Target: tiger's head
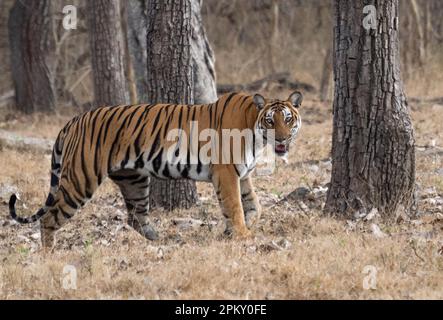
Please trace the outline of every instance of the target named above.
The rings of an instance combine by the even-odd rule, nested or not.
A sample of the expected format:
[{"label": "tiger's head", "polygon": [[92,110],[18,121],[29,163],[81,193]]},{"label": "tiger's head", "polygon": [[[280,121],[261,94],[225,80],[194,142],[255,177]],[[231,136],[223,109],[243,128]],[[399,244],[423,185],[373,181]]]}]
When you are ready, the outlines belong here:
[{"label": "tiger's head", "polygon": [[[267,100],[259,94],[254,95],[253,100],[259,112],[256,124],[256,130],[261,133],[265,142],[273,146],[274,147],[275,154],[285,159],[289,151],[289,147],[301,127],[301,117],[298,110],[301,105],[303,98],[302,94],[297,91],[292,93],[286,101],[282,100]],[[274,130],[274,134],[270,134],[270,130]]]}]

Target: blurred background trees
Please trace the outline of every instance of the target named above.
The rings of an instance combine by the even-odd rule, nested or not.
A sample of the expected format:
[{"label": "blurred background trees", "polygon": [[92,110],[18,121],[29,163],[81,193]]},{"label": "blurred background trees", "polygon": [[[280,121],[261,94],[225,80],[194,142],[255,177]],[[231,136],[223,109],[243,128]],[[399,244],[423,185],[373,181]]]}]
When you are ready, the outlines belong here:
[{"label": "blurred background trees", "polygon": [[53,111],[56,105],[56,95],[54,86],[56,65],[57,60],[55,59],[56,51],[55,45],[53,16],[52,12],[53,8],[49,0],[40,0],[38,1],[16,1],[10,12],[8,23],[8,28],[10,52],[12,77],[15,93],[15,104],[18,110],[27,113],[47,111]]},{"label": "blurred background trees", "polygon": [[[332,69],[328,69],[332,63],[329,53],[332,41],[332,3],[328,0],[260,0],[254,1],[232,0],[203,0],[202,5],[202,16],[208,39],[216,56],[215,68],[219,85],[249,83],[279,72],[289,72],[289,81],[311,84],[315,89],[314,98],[332,99]],[[55,38],[57,56],[53,59],[55,63],[54,89],[58,102],[55,107],[59,111],[70,107],[84,109],[90,108],[94,99],[92,61],[87,23],[87,0],[52,0],[52,22],[55,31],[45,33]],[[406,0],[399,3],[400,30],[401,64],[407,92],[413,96],[439,96],[439,88],[436,84],[442,82],[443,40],[443,2],[439,0]],[[16,0],[2,0],[0,6],[0,113],[4,114],[16,106],[13,93],[14,88],[11,64],[11,47],[10,38],[19,40],[19,33],[8,34],[8,18]],[[134,74],[132,78],[125,61],[125,79],[136,79],[137,91],[142,91],[145,67],[136,67],[138,62],[145,61],[143,57],[136,59],[138,53],[144,55],[143,29],[138,28],[146,11],[135,8],[147,2],[142,0],[122,1],[127,10],[121,16],[128,15],[128,42]],[[78,29],[67,31],[62,28],[62,7],[73,3],[78,9]],[[281,81],[269,81],[264,84],[270,90],[282,88]],[[144,92],[138,92],[139,100],[144,100]],[[29,108],[20,103],[18,109]],[[32,4],[39,1],[19,1]],[[137,46],[141,46],[141,50],[131,50]],[[131,83],[126,83],[128,92]],[[134,20],[134,14],[140,15]],[[134,33],[138,29],[141,34]]]},{"label": "blurred background trees", "polygon": [[87,18],[91,51],[91,58],[92,72],[94,87],[94,94],[95,98],[93,104],[95,107],[111,105],[116,105],[129,103],[129,97],[126,84],[124,60],[125,54],[124,47],[125,47],[121,21],[120,0],[95,0],[87,2]]}]

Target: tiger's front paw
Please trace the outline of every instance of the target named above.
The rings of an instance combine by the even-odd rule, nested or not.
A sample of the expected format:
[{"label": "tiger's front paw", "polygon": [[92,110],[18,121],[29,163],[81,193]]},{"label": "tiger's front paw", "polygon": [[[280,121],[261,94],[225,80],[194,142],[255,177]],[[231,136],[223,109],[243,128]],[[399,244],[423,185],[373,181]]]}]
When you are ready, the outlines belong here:
[{"label": "tiger's front paw", "polygon": [[235,237],[238,239],[244,240],[248,239],[252,239],[254,236],[252,232],[248,229],[244,228],[246,229],[239,230],[235,232]]},{"label": "tiger's front paw", "polygon": [[141,228],[141,232],[144,237],[149,240],[154,241],[159,239],[158,233],[157,232],[153,227],[148,224],[146,224]]}]

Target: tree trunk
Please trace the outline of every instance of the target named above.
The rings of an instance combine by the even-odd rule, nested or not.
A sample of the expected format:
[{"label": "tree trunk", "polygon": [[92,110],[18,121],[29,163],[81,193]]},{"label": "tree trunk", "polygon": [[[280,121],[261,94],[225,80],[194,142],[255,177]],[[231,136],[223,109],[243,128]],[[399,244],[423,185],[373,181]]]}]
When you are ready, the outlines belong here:
[{"label": "tree trunk", "polygon": [[124,69],[124,49],[121,25],[119,0],[96,0],[92,1],[87,1],[88,23],[90,38],[95,99],[95,106],[126,104],[129,100],[126,85]]},{"label": "tree trunk", "polygon": [[[192,26],[192,7],[191,0],[152,0],[148,2],[147,13],[147,82],[148,86],[147,99],[149,103],[194,104],[194,91],[193,70],[191,48]],[[170,210],[177,208],[188,208],[195,204],[197,200],[196,185],[194,181],[186,180],[160,180],[151,178],[150,206],[155,207],[160,207]]]},{"label": "tree trunk", "polygon": [[147,23],[147,0],[131,0],[126,3],[127,19],[128,23],[127,38],[132,68],[134,72],[134,78],[137,94],[137,98],[140,103],[147,101],[147,95],[148,89],[147,82],[147,43],[146,39]]},{"label": "tree trunk", "polygon": [[[191,53],[193,61],[194,103],[199,104],[209,103],[217,100],[216,80],[215,69],[215,61],[214,54],[207,38],[200,12],[201,12],[202,0],[193,0],[191,4],[192,6],[192,24]],[[129,50],[137,88],[138,101],[142,102],[147,100],[148,85],[147,84],[147,45],[146,41],[147,13],[148,0],[135,0],[127,3],[128,36]]]},{"label": "tree trunk", "polygon": [[134,70],[132,62],[132,58],[129,45],[129,39],[128,37],[129,33],[128,8],[131,2],[124,2],[126,1],[120,3],[121,7],[121,15],[120,19],[121,21],[122,33],[124,48],[124,60],[126,79],[128,86],[129,96],[129,100],[131,104],[138,104],[138,97],[135,77]]},{"label": "tree trunk", "polygon": [[420,12],[419,6],[416,0],[410,0],[406,2],[409,4],[413,24],[413,28],[411,33],[413,36],[412,40],[414,44],[413,49],[414,47],[414,59],[418,64],[421,68],[423,66],[425,55],[425,45],[424,38],[423,23]]},{"label": "tree trunk", "polygon": [[433,0],[431,4],[431,11],[432,13],[430,18],[431,22],[430,22],[434,38],[438,41],[441,42],[443,41],[443,23],[441,17],[443,13],[443,1],[439,0]]},{"label": "tree trunk", "polygon": [[325,54],[324,60],[323,63],[322,75],[320,85],[320,99],[323,103],[328,98],[331,80],[332,78],[332,46],[329,46]]},{"label": "tree trunk", "polygon": [[54,82],[54,75],[56,66],[55,47],[55,43],[52,17],[51,2],[48,0],[41,0],[23,1],[17,0],[11,10],[8,23],[11,56],[12,74],[15,87],[17,110],[27,113],[39,111],[44,112],[51,111],[55,108],[56,102],[56,98]]},{"label": "tree trunk", "polygon": [[211,103],[217,100],[216,76],[215,71],[215,58],[206,34],[201,15],[202,0],[192,0],[192,14],[191,25],[192,29],[191,48],[193,71],[194,93],[194,103],[199,104],[204,104]]},{"label": "tree trunk", "polygon": [[275,51],[278,47],[279,19],[279,4],[278,0],[272,0],[271,8],[272,12],[271,25],[270,31],[271,31],[269,44],[266,46],[269,63],[269,73],[272,74],[276,72],[276,58]]},{"label": "tree trunk", "polygon": [[[339,213],[368,212],[375,207],[384,217],[391,217],[403,207],[408,214],[413,203],[415,179],[415,158],[413,130],[400,74],[398,32],[398,0],[363,1],[345,0],[335,0],[334,59],[335,94],[333,110],[332,175],[325,208],[329,212]],[[378,27],[374,30],[364,28],[362,22],[367,15],[363,13],[363,6],[376,3]]]}]

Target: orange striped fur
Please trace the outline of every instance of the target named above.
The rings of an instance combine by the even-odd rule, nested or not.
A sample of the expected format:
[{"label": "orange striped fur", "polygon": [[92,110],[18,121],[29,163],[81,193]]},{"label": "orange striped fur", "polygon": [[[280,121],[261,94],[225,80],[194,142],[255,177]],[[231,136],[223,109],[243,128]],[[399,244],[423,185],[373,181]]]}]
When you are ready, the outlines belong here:
[{"label": "orange striped fur", "polygon": [[[168,104],[103,107],[87,112],[72,119],[59,133],[53,148],[50,191],[44,206],[33,216],[25,218],[17,216],[15,209],[16,195],[10,198],[10,215],[21,223],[30,223],[41,219],[42,242],[45,247],[52,246],[55,232],[89,201],[104,179],[108,177],[118,185],[123,195],[129,214],[129,221],[138,232],[149,239],[157,239],[158,235],[148,219],[149,207],[149,177],[172,179],[184,178],[212,182],[227,222],[227,232],[233,230],[239,237],[249,237],[251,233],[248,227],[260,217],[260,206],[252,185],[250,174],[254,169],[258,155],[243,141],[241,147],[243,163],[221,163],[223,150],[210,150],[218,153],[215,163],[203,164],[197,152],[196,163],[173,163],[166,156],[167,152],[182,144],[187,145],[183,154],[185,160],[191,157],[190,147],[196,141],[193,137],[208,128],[221,135],[223,130],[252,130],[254,138],[271,130],[275,131],[274,141],[264,140],[274,145],[277,155],[286,155],[291,141],[301,126],[301,120],[298,110],[303,96],[297,91],[286,100],[268,100],[259,95],[251,96],[240,93],[226,94],[214,103],[206,105],[178,105]],[[172,129],[184,132],[181,142],[167,138]],[[205,141],[197,141],[197,151],[203,148]],[[248,162],[243,157],[248,152],[252,154],[252,160]]]}]

